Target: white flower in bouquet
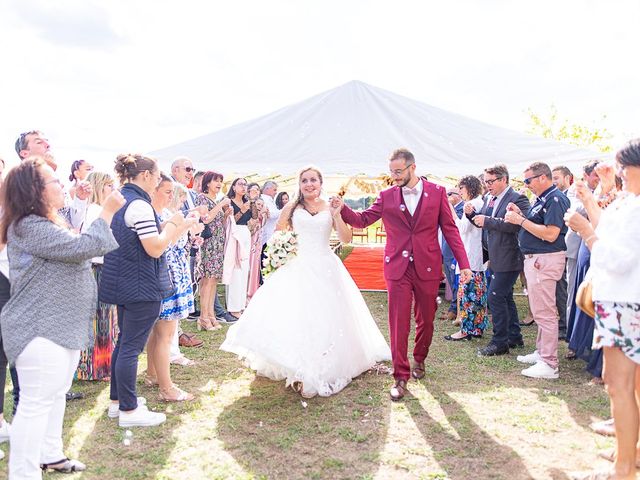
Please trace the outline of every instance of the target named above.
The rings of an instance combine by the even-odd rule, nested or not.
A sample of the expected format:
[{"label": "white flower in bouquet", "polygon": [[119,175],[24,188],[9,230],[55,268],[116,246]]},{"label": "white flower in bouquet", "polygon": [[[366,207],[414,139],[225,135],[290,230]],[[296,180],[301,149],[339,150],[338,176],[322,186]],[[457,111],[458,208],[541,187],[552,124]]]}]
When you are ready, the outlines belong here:
[{"label": "white flower in bouquet", "polygon": [[287,261],[294,257],[297,253],[297,233],[289,231],[277,231],[272,236],[267,243],[266,252],[266,257],[263,263],[263,267],[262,271],[263,277],[267,277],[271,273],[287,263]]}]

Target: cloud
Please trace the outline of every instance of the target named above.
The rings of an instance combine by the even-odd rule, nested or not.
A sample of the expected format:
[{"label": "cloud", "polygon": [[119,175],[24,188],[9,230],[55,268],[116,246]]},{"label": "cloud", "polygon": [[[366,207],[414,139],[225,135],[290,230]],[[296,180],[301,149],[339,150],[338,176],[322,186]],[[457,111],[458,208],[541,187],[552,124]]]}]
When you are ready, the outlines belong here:
[{"label": "cloud", "polygon": [[16,2],[15,12],[21,21],[34,29],[41,39],[54,45],[79,48],[110,50],[125,42],[123,38],[111,27],[108,13],[102,6],[85,1],[75,0],[56,2],[51,2],[36,0]]}]

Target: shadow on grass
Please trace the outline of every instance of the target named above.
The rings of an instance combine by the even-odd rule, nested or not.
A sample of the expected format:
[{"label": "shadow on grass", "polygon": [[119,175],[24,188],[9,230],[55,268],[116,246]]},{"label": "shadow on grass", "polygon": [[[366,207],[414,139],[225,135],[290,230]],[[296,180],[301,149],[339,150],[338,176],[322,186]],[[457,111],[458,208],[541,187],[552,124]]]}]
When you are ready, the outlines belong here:
[{"label": "shadow on grass", "polygon": [[255,378],[249,388],[249,395],[241,398],[226,407],[219,417],[217,434],[227,452],[249,472],[259,478],[318,479],[350,478],[355,479],[373,478],[379,467],[379,457],[384,444],[389,423],[389,406],[387,396],[382,394],[390,381],[389,376],[378,376],[372,372],[367,372],[356,379],[339,394],[328,398],[317,397],[306,400],[289,388],[284,389],[284,381],[276,382],[260,377]]},{"label": "shadow on grass", "polygon": [[426,442],[432,449],[434,458],[446,474],[446,478],[453,480],[466,480],[470,478],[482,478],[524,480],[534,479],[520,456],[507,445],[498,443],[470,418],[465,408],[444,390],[431,384],[428,390],[444,413],[449,426],[445,427],[437,420],[433,418],[415,397],[409,395],[405,400],[405,405],[416,427]]}]

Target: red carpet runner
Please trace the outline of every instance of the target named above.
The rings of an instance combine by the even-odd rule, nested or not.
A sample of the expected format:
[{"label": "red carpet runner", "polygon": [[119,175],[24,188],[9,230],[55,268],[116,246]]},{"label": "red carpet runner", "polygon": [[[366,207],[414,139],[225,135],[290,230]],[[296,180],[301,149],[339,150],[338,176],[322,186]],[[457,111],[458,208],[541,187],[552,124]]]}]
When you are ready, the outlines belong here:
[{"label": "red carpet runner", "polygon": [[382,271],[383,267],[383,257],[384,249],[380,247],[355,246],[351,253],[344,259],[344,264],[360,290],[382,290],[386,291],[386,285],[384,280]]}]

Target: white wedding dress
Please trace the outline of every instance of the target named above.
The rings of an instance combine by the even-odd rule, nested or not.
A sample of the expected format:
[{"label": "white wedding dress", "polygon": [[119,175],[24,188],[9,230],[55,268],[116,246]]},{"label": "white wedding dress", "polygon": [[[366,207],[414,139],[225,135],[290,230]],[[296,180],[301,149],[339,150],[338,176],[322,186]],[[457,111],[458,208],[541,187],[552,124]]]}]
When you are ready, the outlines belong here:
[{"label": "white wedding dress", "polygon": [[293,217],[293,229],[298,235],[298,254],[268,277],[263,286],[259,288],[238,322],[230,327],[226,339],[220,348],[238,355],[258,374],[276,380],[286,380],[286,386],[298,381],[302,382],[304,395],[330,396],[342,390],[352,379],[370,368],[377,362],[391,359],[390,349],[374,321],[360,292],[341,261],[329,248],[329,239],[332,228],[332,220],[329,210],[323,211],[313,216],[303,209],[295,209]]}]

